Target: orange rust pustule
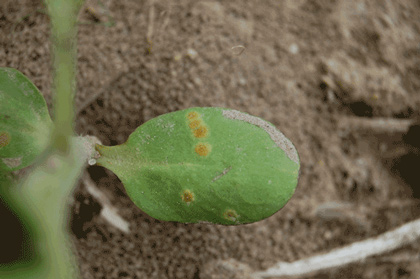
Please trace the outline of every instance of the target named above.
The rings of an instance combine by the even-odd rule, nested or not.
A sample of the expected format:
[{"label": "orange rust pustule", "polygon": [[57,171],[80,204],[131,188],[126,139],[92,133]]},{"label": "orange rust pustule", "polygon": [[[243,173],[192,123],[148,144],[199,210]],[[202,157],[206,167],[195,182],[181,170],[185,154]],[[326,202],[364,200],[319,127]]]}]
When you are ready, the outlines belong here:
[{"label": "orange rust pustule", "polygon": [[7,132],[0,132],[0,148],[7,146],[10,142],[11,140],[10,134]]},{"label": "orange rust pustule", "polygon": [[182,200],[188,204],[189,204],[189,203],[194,201],[194,194],[189,190],[184,190],[184,191],[181,196]]},{"label": "orange rust pustule", "polygon": [[197,120],[193,120],[189,123],[189,127],[192,129],[195,129],[199,127],[201,123],[201,121],[196,119]]},{"label": "orange rust pustule", "polygon": [[208,128],[206,126],[202,125],[201,125],[194,130],[193,133],[196,138],[203,138],[207,136],[208,134]]},{"label": "orange rust pustule", "polygon": [[239,216],[236,211],[232,209],[230,209],[226,210],[223,214],[223,217],[228,220],[231,221],[236,221]]},{"label": "orange rust pustule", "polygon": [[211,149],[210,145],[205,143],[198,143],[195,148],[195,152],[199,155],[202,156],[206,156],[210,153]]},{"label": "orange rust pustule", "polygon": [[187,119],[189,119],[191,121],[199,118],[200,114],[199,113],[195,111],[192,111],[187,114]]}]

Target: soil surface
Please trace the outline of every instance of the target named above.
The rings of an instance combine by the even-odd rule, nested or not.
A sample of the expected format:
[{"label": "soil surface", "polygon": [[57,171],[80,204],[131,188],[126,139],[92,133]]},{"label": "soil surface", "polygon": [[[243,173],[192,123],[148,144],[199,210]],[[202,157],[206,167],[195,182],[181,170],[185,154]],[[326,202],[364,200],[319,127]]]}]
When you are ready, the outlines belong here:
[{"label": "soil surface", "polygon": [[[151,278],[245,278],[245,273],[267,269],[279,261],[291,262],[380,234],[419,217],[420,213],[420,143],[420,2],[416,0],[395,1],[371,0],[200,1],[92,0],[86,2],[80,14],[76,129],[78,133],[95,135],[106,145],[122,144],[134,129],[149,119],[168,112],[195,106],[215,106],[237,109],[265,119],[276,125],[297,147],[301,162],[299,183],[294,196],[282,210],[265,220],[250,225],[228,226],[164,222],[153,219],[134,206],[116,175],[99,167],[89,167],[88,173],[99,189],[104,192],[118,212],[130,225],[130,233],[125,233],[106,222],[100,213],[101,206],[81,180],[75,192],[71,220],[72,234],[83,278]],[[43,93],[51,109],[51,63],[49,40],[49,20],[41,0],[0,0],[0,66],[14,67],[26,74]],[[311,275],[304,278],[420,278],[419,242],[393,252],[356,264]],[[220,266],[224,260],[240,267],[236,273]]]}]

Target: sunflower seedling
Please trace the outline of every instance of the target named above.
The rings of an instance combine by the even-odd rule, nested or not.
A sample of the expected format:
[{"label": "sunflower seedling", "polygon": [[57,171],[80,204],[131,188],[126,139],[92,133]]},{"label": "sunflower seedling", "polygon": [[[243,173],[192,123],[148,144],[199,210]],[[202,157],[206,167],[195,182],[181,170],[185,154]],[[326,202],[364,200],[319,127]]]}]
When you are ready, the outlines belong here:
[{"label": "sunflower seedling", "polygon": [[[299,160],[297,152],[292,143],[270,123],[256,117],[235,110],[207,107],[209,108],[192,108],[162,115],[143,124],[135,130],[124,144],[113,146],[96,145],[97,157],[90,156],[92,161],[113,171],[123,183],[129,196],[138,207],[151,216],[160,220],[195,223],[202,222],[230,225],[256,222],[270,216],[280,209],[291,197],[296,187],[299,170]],[[1,90],[0,94],[2,117],[0,124],[0,168],[9,172],[28,166],[39,156],[48,143],[50,129],[52,122],[49,116],[45,101],[34,85],[21,73],[13,69],[1,68],[0,73]]]}]

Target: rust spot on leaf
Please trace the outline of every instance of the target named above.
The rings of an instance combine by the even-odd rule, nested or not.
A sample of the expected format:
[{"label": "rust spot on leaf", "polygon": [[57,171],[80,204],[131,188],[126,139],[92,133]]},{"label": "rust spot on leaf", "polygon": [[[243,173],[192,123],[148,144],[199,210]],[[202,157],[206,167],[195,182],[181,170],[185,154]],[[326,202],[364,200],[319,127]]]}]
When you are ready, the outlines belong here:
[{"label": "rust spot on leaf", "polygon": [[199,116],[200,116],[198,112],[194,111],[192,111],[187,114],[187,119],[189,119],[191,121],[199,118]]},{"label": "rust spot on leaf", "polygon": [[211,149],[211,146],[209,144],[205,143],[198,143],[195,148],[195,151],[198,155],[202,156],[206,156],[210,153]]},{"label": "rust spot on leaf", "polygon": [[182,194],[181,195],[182,200],[188,205],[192,202],[194,201],[194,194],[189,190],[184,190]]},{"label": "rust spot on leaf", "polygon": [[227,209],[223,214],[223,218],[227,219],[227,220],[235,222],[233,221],[235,221],[240,217],[235,210],[231,209]]},{"label": "rust spot on leaf", "polygon": [[199,120],[194,120],[189,123],[189,127],[192,129],[195,129],[199,127],[201,123],[201,121]]},{"label": "rust spot on leaf", "polygon": [[8,132],[2,131],[4,132],[0,132],[0,148],[7,146],[10,143],[11,139],[10,134]]},{"label": "rust spot on leaf", "polygon": [[196,138],[203,138],[207,136],[208,134],[208,128],[206,126],[202,125],[201,125],[194,130],[193,133]]}]

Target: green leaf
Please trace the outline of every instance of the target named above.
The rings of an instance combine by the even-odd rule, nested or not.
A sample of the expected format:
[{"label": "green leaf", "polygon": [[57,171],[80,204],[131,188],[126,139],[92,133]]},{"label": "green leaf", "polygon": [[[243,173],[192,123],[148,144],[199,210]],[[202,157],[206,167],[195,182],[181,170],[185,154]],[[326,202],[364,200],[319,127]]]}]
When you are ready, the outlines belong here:
[{"label": "green leaf", "polygon": [[0,171],[11,171],[23,168],[33,163],[36,158],[44,151],[49,141],[49,137],[52,124],[44,98],[32,82],[20,72],[11,68],[0,68]]},{"label": "green leaf", "polygon": [[233,110],[218,108],[192,108],[159,116],[143,124],[132,133],[125,144],[109,147],[100,145],[96,147],[101,156],[96,163],[113,171],[122,181],[129,196],[136,205],[149,215],[160,220],[184,222],[208,222],[229,225],[255,222],[270,216],[283,207],[293,194],[297,184],[300,166],[297,151],[291,142],[270,123],[253,116]]}]

